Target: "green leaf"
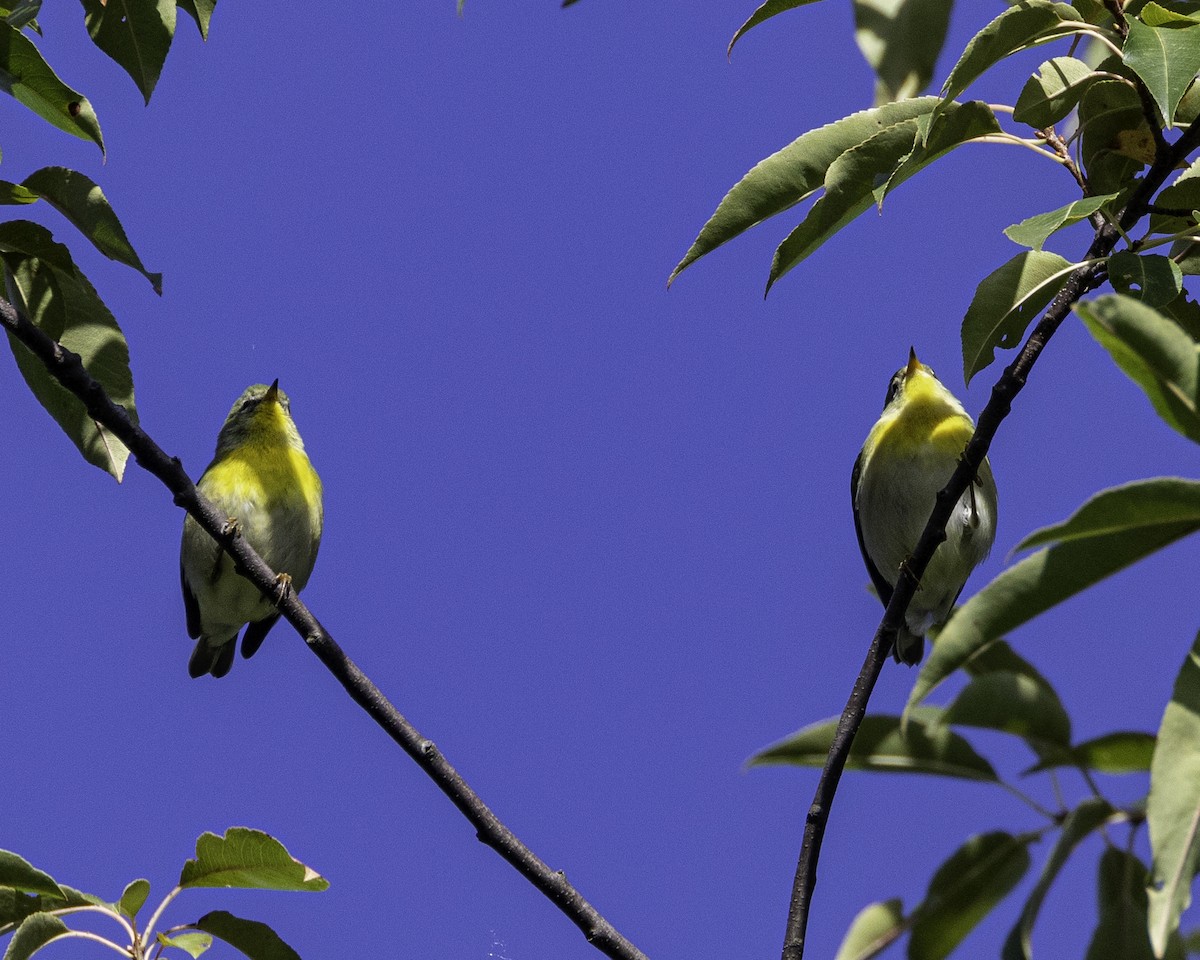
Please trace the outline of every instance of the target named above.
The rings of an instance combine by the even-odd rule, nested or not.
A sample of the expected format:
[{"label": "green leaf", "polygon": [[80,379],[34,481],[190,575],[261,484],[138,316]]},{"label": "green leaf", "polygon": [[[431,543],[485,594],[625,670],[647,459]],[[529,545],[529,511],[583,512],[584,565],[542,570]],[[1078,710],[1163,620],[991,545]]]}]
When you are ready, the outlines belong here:
[{"label": "green leaf", "polygon": [[1071,739],[1070,720],[1059,698],[1049,685],[1020,674],[997,671],[974,677],[947,708],[942,722],[954,726],[970,726],[995,730],[1023,738],[1038,755],[1057,755],[1070,748]]},{"label": "green leaf", "polygon": [[202,916],[193,926],[222,940],[239,950],[252,960],[300,960],[299,955],[289,946],[267,925],[238,917],[224,911],[214,911]]},{"label": "green leaf", "polygon": [[6,21],[0,20],[0,89],[58,128],[78,137],[95,142],[104,154],[103,138],[94,110],[88,99],[62,83],[31,41]]},{"label": "green leaf", "polygon": [[[925,718],[936,715],[931,711],[914,717],[908,726],[907,735],[902,735],[898,716],[871,715],[865,716],[851,749],[845,768],[880,772],[919,773],[990,782],[999,782],[992,765],[977,753],[966,740],[946,727],[927,722]],[[750,758],[749,765],[788,764],[819,767],[825,763],[838,721],[828,720],[807,726],[791,736],[764,749]]]},{"label": "green leaf", "polygon": [[1156,955],[1163,954],[1169,934],[1178,930],[1180,914],[1190,905],[1192,881],[1200,864],[1200,639],[1198,635],[1176,678],[1171,699],[1164,712],[1152,761],[1147,816],[1153,860],[1152,878],[1149,890],[1149,932]]},{"label": "green leaf", "polygon": [[42,4],[42,0],[20,0],[12,5],[4,19],[14,28],[21,29],[27,26],[40,35],[41,31],[37,24],[35,19],[40,11]]},{"label": "green leaf", "polygon": [[147,105],[158,80],[174,34],[176,15],[175,0],[82,0],[88,33],[97,46],[128,73],[140,90]]},{"label": "green leaf", "polygon": [[767,290],[780,278],[819,248],[827,239],[876,202],[881,202],[887,192],[956,147],[978,137],[998,132],[999,127],[990,108],[981,102],[947,105],[936,130],[927,135],[923,147],[917,143],[924,126],[920,117],[890,126],[861,144],[846,151],[830,165],[825,178],[825,193],[812,207],[805,218],[778,247],[773,258]]},{"label": "green leaf", "polygon": [[1020,0],[996,17],[972,38],[944,84],[941,95],[946,102],[957,97],[989,68],[1016,51],[1061,35],[1061,21],[1077,19],[1078,14],[1069,4],[1051,2],[1047,0]]},{"label": "green leaf", "polygon": [[931,882],[924,901],[914,912],[908,954],[910,960],[944,960],[975,926],[1007,895],[1026,873],[1030,864],[1028,846],[1034,836],[1017,837],[1001,831],[971,837],[937,870]]},{"label": "green leaf", "polygon": [[[328,888],[328,881],[310,868],[291,857],[279,841],[263,832],[246,828],[231,827],[222,838],[207,831],[197,839],[197,859],[187,861],[181,875],[179,887],[238,887],[280,890],[322,891]],[[216,930],[202,929],[226,939]]]},{"label": "green leaf", "polygon": [[[207,40],[210,23],[216,0],[177,0],[177,6],[191,16],[197,24],[203,40]],[[461,17],[462,5],[462,0],[459,0],[459,14]]]},{"label": "green leaf", "polygon": [[1155,150],[1153,135],[1146,121],[1139,96],[1128,83],[1117,80],[1100,80],[1089,86],[1080,103],[1079,121],[1082,132],[1081,157],[1089,179],[1089,185],[1093,193],[1120,192],[1145,164],[1153,161]]},{"label": "green leaf", "polygon": [[1108,262],[1109,279],[1118,293],[1130,295],[1151,307],[1161,307],[1173,301],[1182,290],[1182,273],[1179,267],[1167,257],[1159,255],[1137,254],[1130,251],[1122,251],[1112,255]]},{"label": "green leaf", "polygon": [[[86,370],[103,386],[113,401],[124,406],[132,421],[137,422],[127,345],[117,323],[85,277],[73,264],[66,249],[53,241],[48,230],[26,221],[0,222],[0,255],[4,262],[8,298],[40,329],[80,356]],[[10,336],[9,342],[22,375],[40,403],[53,416],[88,461],[121,480],[129,450],[105,428],[91,418],[81,401],[59,384],[29,349]]]},{"label": "green leaf", "polygon": [[914,97],[926,88],[932,78],[938,56],[945,40],[953,0],[854,0],[855,26],[855,39],[865,58],[877,75],[876,104]]},{"label": "green leaf", "polygon": [[8,851],[0,850],[0,886],[25,893],[41,894],[61,899],[65,898],[64,892],[50,876],[34,867],[18,855]]},{"label": "green leaf", "polygon": [[[1171,184],[1160,192],[1155,200],[1155,205],[1159,212],[1151,212],[1150,229],[1152,233],[1169,234],[1194,232],[1197,224],[1191,212],[1200,208],[1200,180],[1194,164]],[[1160,212],[1167,209],[1189,211],[1184,214],[1171,214]]]},{"label": "green leaf", "polygon": [[1104,798],[1089,797],[1069,813],[1061,825],[1061,832],[1023,908],[1020,916],[1003,945],[1002,960],[1032,960],[1032,932],[1042,905],[1052,884],[1078,844],[1103,824],[1115,811]]},{"label": "green leaf", "polygon": [[747,21],[740,26],[728,45],[727,56],[731,56],[734,45],[751,28],[780,13],[814,2],[814,0],[768,0],[756,9]]},{"label": "green leaf", "polygon": [[[156,293],[162,294],[162,274],[148,272],[127,237],[120,222],[100,187],[84,174],[62,167],[53,166],[39,169],[24,180],[18,190],[23,189],[35,199],[41,197],[66,217],[102,253],[109,258],[137,270],[150,281]],[[30,202],[20,197],[17,202]]]},{"label": "green leaf", "polygon": [[69,907],[98,906],[115,914],[115,907],[92,895],[83,893],[65,885],[59,884],[60,894],[52,895],[45,894],[27,895],[8,887],[0,886],[0,928],[17,925],[25,918],[37,913],[58,910]]},{"label": "green leaf", "polygon": [[906,927],[899,898],[870,904],[858,913],[842,941],[834,960],[865,960],[874,956],[901,935]]},{"label": "green leaf", "polygon": [[137,879],[126,886],[117,905],[120,912],[132,920],[142,908],[150,892],[150,882],[144,879]]},{"label": "green leaf", "polygon": [[724,197],[668,280],[668,285],[690,264],[751,227],[797,204],[821,188],[831,165],[846,151],[867,141],[888,127],[932,110],[937,98],[927,97],[887,105],[859,112],[804,134],[786,147],[756,164]]},{"label": "green leaf", "polygon": [[1016,102],[1013,115],[1014,120],[1040,130],[1053,125],[1066,117],[1077,105],[1089,86],[1099,78],[1089,65],[1073,57],[1055,57],[1041,64],[1037,73],[1027,81]]},{"label": "green leaf", "polygon": [[1155,478],[1105,490],[1090,498],[1068,521],[1036,532],[1018,546],[1019,550],[1054,541],[1051,547],[1043,549],[1008,568],[955,611],[943,627],[910,692],[906,714],[956,670],[970,661],[981,648],[1047,609],[1130,564],[1200,528],[1200,482],[1171,478]]},{"label": "green leaf", "polygon": [[0,204],[7,205],[23,205],[33,203],[40,199],[39,195],[18,184],[0,180]]},{"label": "green leaf", "polygon": [[1152,734],[1134,731],[1116,731],[1076,745],[1066,754],[1046,758],[1024,772],[1030,774],[1061,767],[1079,767],[1103,773],[1115,775],[1146,772],[1150,770],[1155,738]]},{"label": "green leaf", "polygon": [[1035,251],[1041,251],[1045,242],[1051,235],[1059,230],[1086,219],[1099,211],[1108,203],[1116,198],[1118,194],[1106,194],[1079,199],[1052,211],[1036,215],[1008,227],[1003,231],[1008,238],[1019,245],[1029,247]]},{"label": "green leaf", "polygon": [[159,933],[156,941],[166,947],[173,947],[184,951],[194,958],[198,958],[211,947],[213,940],[211,935],[204,933],[184,933],[169,937]]},{"label": "green leaf", "polygon": [[14,932],[4,955],[4,960],[26,960],[47,944],[69,932],[67,926],[55,916],[47,913],[36,913],[24,919]]},{"label": "green leaf", "polygon": [[1187,18],[1182,22],[1170,21],[1161,26],[1150,26],[1136,19],[1130,19],[1128,36],[1124,46],[1124,62],[1141,77],[1169,128],[1185,91],[1200,69],[1200,24]]},{"label": "green leaf", "polygon": [[1197,367],[1200,362],[1200,348],[1179,325],[1147,305],[1124,295],[1114,294],[1075,304],[1073,308],[1099,343],[1110,353],[1117,364],[1146,394],[1159,416],[1176,431],[1196,442],[1200,442],[1200,411],[1198,407],[1200,384]]},{"label": "green leaf", "polygon": [[[1099,866],[1099,921],[1086,954],[1086,960],[1153,960],[1153,954],[1147,931],[1147,897],[1145,885],[1146,867],[1134,854],[1109,846],[1102,855]],[[1182,959],[1182,946],[1176,934],[1166,957]]]},{"label": "green leaf", "polygon": [[961,332],[965,382],[969,384],[974,375],[994,362],[996,348],[1011,349],[1018,346],[1026,329],[1065,283],[1074,265],[1056,254],[1044,251],[1027,251],[1019,254],[990,274],[978,286],[963,321]]},{"label": "green leaf", "polygon": [[[1138,16],[1142,22],[1150,26],[1158,26],[1174,24],[1182,25],[1200,22],[1195,17],[1173,10],[1167,9],[1152,0],[1150,2],[1144,3],[1139,10],[1134,3],[1130,4],[1131,11],[1136,10]],[[1194,0],[1181,0],[1184,6],[1191,5],[1194,9],[1195,5]]]}]

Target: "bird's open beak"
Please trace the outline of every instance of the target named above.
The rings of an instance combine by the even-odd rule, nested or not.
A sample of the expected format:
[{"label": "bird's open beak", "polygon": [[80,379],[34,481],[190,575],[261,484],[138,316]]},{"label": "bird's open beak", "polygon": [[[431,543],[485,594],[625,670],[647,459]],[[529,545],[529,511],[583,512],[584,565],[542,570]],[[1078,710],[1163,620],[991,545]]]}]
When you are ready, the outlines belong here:
[{"label": "bird's open beak", "polygon": [[271,402],[277,402],[278,398],[278,385],[279,381],[277,377],[270,386],[264,396],[264,400]]},{"label": "bird's open beak", "polygon": [[921,364],[915,353],[915,349],[910,346],[910,355],[905,373],[905,379],[913,377],[921,368]]}]

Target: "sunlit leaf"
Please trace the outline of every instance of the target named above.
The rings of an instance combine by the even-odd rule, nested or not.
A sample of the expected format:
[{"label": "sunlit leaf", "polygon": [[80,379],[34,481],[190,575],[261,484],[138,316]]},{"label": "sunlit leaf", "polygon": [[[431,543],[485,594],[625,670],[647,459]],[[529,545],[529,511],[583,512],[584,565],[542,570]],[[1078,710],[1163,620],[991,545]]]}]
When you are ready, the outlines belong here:
[{"label": "sunlit leaf", "polygon": [[[197,859],[186,861],[179,883],[180,887],[239,887],[280,890],[322,891],[328,888],[328,881],[310,868],[291,857],[279,841],[263,832],[246,828],[232,827],[222,837],[206,832],[198,838],[196,847]],[[216,930],[207,931],[222,936]]]},{"label": "sunlit leaf", "polygon": [[122,894],[117,905],[120,912],[128,918],[135,918],[147,899],[150,891],[150,882],[144,879],[138,879],[127,885]]},{"label": "sunlit leaf", "polygon": [[64,893],[52,877],[33,866],[17,854],[0,849],[0,887],[8,888],[26,893],[42,894],[63,899]]},{"label": "sunlit leaf", "polygon": [[945,39],[953,0],[854,0],[855,38],[862,53],[877,75],[876,104],[917,96],[929,84]]},{"label": "sunlit leaf", "polygon": [[855,917],[833,960],[864,960],[875,955],[902,934],[905,928],[901,899],[896,899],[869,904]]},{"label": "sunlit leaf", "polygon": [[176,15],[176,0],[82,0],[88,32],[95,44],[130,75],[148,104],[159,77],[174,34]]},{"label": "sunlit leaf", "polygon": [[15,930],[4,954],[4,960],[28,960],[33,954],[52,941],[68,933],[68,927],[57,917],[47,913],[38,913],[26,917]]},{"label": "sunlit leaf", "polygon": [[810,3],[816,0],[766,0],[738,29],[728,44],[727,55],[731,56],[733,47],[742,36],[753,27],[778,14]]},{"label": "sunlit leaf", "polygon": [[1138,254],[1126,250],[1114,254],[1110,257],[1108,266],[1110,282],[1119,293],[1130,295],[1151,307],[1160,307],[1174,300],[1182,290],[1182,273],[1179,267],[1167,257],[1153,254]]},{"label": "sunlit leaf", "polygon": [[1041,251],[1045,242],[1051,235],[1059,230],[1086,219],[1099,211],[1108,203],[1116,198],[1118,194],[1103,194],[1079,199],[1055,210],[1033,216],[1006,228],[1004,232],[1008,238],[1019,245],[1029,247],[1035,251]]},{"label": "sunlit leaf", "polygon": [[[1186,89],[1200,70],[1200,23],[1189,19],[1161,21],[1162,26],[1150,26],[1135,18],[1128,21],[1128,36],[1123,49],[1125,63],[1142,78],[1168,126],[1171,126],[1176,109]],[[1146,5],[1161,10],[1155,3]]]},{"label": "sunlit leaf", "polygon": [[1078,104],[1090,84],[1099,78],[1089,65],[1073,57],[1055,57],[1041,64],[1037,73],[1026,82],[1015,104],[1013,116],[1014,121],[1026,124],[1036,129],[1041,129],[1051,126],[1066,117]]}]

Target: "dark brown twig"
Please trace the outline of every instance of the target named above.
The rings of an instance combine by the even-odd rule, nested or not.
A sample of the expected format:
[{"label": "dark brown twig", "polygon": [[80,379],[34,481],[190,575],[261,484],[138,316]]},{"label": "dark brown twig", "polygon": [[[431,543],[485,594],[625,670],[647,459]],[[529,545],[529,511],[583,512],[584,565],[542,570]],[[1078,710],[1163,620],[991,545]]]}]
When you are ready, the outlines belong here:
[{"label": "dark brown twig", "polygon": [[[806,929],[822,840],[837,786],[872,690],[920,580],[937,546],[945,539],[945,528],[954,506],[977,474],[997,429],[1007,415],[1039,355],[1078,299],[1103,281],[1104,263],[1093,263],[1073,271],[1011,364],[1006,368],[992,389],[991,397],[979,417],[977,427],[949,482],[938,494],[934,508],[915,550],[902,570],[838,726],[807,817],[791,900],[782,955],[783,960],[802,960]],[[1145,214],[1150,202],[1172,171],[1200,144],[1200,124],[1193,125],[1173,144],[1161,150],[1119,218],[1120,230],[1127,232]],[[1107,224],[1097,229],[1084,261],[1108,256],[1121,236],[1117,229]]]},{"label": "dark brown twig", "polygon": [[[478,839],[495,850],[573,921],[595,947],[614,960],[646,960],[645,956],[610,924],[571,884],[528,849],[495,815],[438,750],[434,743],[421,735],[339,647],[293,591],[278,603],[278,609],[356,702],[411,756],[476,829]],[[157,478],[173,493],[175,503],[185,509],[233,559],[237,570],[273,602],[279,599],[276,576],[247,542],[238,528],[196,489],[177,458],[169,457],[128,415],[85,370],[79,357],[45,334],[7,301],[0,297],[0,325],[32,351],[62,385],[83,402],[90,416],[108,429],[127,446],[141,466]]]}]

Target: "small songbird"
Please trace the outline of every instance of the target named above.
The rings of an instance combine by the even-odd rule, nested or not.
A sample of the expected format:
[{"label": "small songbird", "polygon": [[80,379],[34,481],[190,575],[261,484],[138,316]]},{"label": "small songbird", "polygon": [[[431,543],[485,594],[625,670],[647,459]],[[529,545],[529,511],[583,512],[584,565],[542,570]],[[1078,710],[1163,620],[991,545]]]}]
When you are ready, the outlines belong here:
[{"label": "small songbird", "polygon": [[[290,412],[290,401],[276,381],[269,386],[259,384],[247,388],[233,406],[219,434],[214,458],[198,481],[198,490],[239,526],[246,539],[269,567],[279,573],[279,591],[304,589],[312,571],[323,532],[322,484],[308,457]],[[235,570],[233,561],[189,514],[184,521],[180,567],[188,635],[198,641],[189,662],[189,675],[222,677],[231,669],[238,633],[248,624],[241,646],[243,657],[251,657],[279,617],[274,604]]]},{"label": "small songbird", "polygon": [[[910,361],[891,378],[882,414],[870,432],[852,469],[851,490],[857,538],[869,573],[882,602],[887,606],[903,565],[911,555],[935,505],[936,496],[950,478],[976,426],[959,402],[910,349]],[[956,505],[946,527],[946,540],[938,546],[922,577],[892,651],[897,662],[913,665],[922,660],[925,632],[948,618],[970,572],[986,557],[994,541],[997,516],[997,492],[989,462],[985,458],[975,478]]]}]

